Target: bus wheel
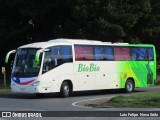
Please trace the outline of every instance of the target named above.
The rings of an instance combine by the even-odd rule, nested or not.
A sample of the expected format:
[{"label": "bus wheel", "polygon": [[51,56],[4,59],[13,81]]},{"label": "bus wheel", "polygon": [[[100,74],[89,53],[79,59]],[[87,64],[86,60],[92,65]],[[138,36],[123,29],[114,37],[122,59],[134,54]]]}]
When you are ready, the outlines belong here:
[{"label": "bus wheel", "polygon": [[64,81],[61,86],[61,88],[60,93],[63,98],[64,96],[64,98],[69,96],[70,94],[70,87],[68,83],[69,82],[66,82]]},{"label": "bus wheel", "polygon": [[133,80],[129,79],[126,81],[125,89],[126,93],[130,93],[134,91],[134,85]]}]

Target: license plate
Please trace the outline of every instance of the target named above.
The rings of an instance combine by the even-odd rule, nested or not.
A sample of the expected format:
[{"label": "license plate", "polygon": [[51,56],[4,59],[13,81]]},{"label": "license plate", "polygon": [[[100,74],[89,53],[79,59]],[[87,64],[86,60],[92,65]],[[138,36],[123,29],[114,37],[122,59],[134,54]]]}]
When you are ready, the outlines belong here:
[{"label": "license plate", "polygon": [[21,91],[25,91],[25,88],[20,88]]}]

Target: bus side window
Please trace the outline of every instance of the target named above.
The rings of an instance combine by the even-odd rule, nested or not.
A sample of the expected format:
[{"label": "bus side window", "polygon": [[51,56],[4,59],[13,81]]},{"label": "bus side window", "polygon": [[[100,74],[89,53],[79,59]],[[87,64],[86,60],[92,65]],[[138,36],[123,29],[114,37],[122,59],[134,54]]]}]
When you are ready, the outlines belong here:
[{"label": "bus side window", "polygon": [[113,60],[113,48],[111,47],[104,47],[103,52],[103,59],[108,61]]},{"label": "bus side window", "polygon": [[54,46],[50,48],[50,51],[46,52],[45,53],[44,62],[43,73],[47,72],[52,69],[53,69],[58,66],[64,64],[62,63],[71,62],[73,61],[72,56],[72,50],[71,46]]},{"label": "bus side window", "polygon": [[95,47],[95,60],[99,61],[103,60],[103,47]]},{"label": "bus side window", "polygon": [[47,72],[53,68],[53,62],[52,58],[51,51],[49,51],[45,52],[45,53],[43,67],[43,73]]},{"label": "bus side window", "polygon": [[51,54],[53,59],[52,63],[53,62],[54,67],[57,66],[58,66],[59,62],[59,51],[58,47],[52,47],[51,50]]},{"label": "bus side window", "polygon": [[150,61],[154,60],[154,57],[153,50],[154,49],[150,48],[148,50],[148,58]]},{"label": "bus side window", "polygon": [[134,47],[136,48],[132,48],[132,60],[143,61],[153,60],[153,49],[151,48],[146,48]]},{"label": "bus side window", "polygon": [[72,51],[71,46],[62,46],[60,49],[60,53],[62,61],[62,63],[70,62],[74,61],[72,59]]},{"label": "bus side window", "polygon": [[131,48],[131,57],[132,61],[135,61],[137,57],[136,48]]},{"label": "bus side window", "polygon": [[118,61],[122,61],[131,60],[130,49],[131,48],[125,47],[115,47],[114,50],[114,59]]},{"label": "bus side window", "polygon": [[140,48],[139,56],[139,60],[148,60],[148,56],[147,49],[145,48]]},{"label": "bus side window", "polygon": [[99,60],[99,61],[103,60],[104,61],[108,61],[113,60],[113,51],[112,47],[107,47],[109,46],[106,47],[103,46],[99,47],[95,47],[95,60]]},{"label": "bus side window", "polygon": [[75,45],[75,60],[78,61],[93,61],[95,56],[94,55],[94,50],[92,46],[84,45]]},{"label": "bus side window", "polygon": [[72,58],[72,51],[71,46],[56,46],[52,47],[51,51],[52,49],[52,57],[54,60],[53,61],[55,66],[57,66],[67,62],[72,62],[73,61]]}]

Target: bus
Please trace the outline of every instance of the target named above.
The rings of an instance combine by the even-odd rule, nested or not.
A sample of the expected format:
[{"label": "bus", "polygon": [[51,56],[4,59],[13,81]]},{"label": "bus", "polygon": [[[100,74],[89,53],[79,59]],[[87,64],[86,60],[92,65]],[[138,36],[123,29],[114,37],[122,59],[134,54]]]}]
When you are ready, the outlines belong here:
[{"label": "bus", "polygon": [[39,95],[42,95],[46,93],[55,93],[59,92],[62,97],[68,97],[72,92],[77,91],[101,90],[108,89],[124,89],[128,93],[133,92],[135,88],[145,87],[154,85],[156,78],[156,54],[154,45],[148,44],[137,44],[119,43],[103,42],[94,40],[68,39],[55,39],[44,42],[40,42],[24,45],[20,47],[15,50],[10,51],[6,56],[5,62],[7,63],[9,58],[10,54],[15,53],[11,76],[11,88],[12,92],[17,93],[27,93]]}]

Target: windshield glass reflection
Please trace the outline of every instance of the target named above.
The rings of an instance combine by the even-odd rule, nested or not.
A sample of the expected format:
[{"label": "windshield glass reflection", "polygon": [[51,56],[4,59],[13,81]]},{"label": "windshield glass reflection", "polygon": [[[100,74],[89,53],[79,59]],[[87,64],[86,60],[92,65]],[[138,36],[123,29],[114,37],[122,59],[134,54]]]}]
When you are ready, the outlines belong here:
[{"label": "windshield glass reflection", "polygon": [[22,78],[29,77],[34,77],[38,76],[40,68],[42,55],[40,55],[40,62],[36,62],[35,59],[36,52],[40,49],[32,48],[22,48],[24,49],[19,49],[17,52],[16,57],[15,64],[13,68],[12,78],[13,77],[24,77]]}]

